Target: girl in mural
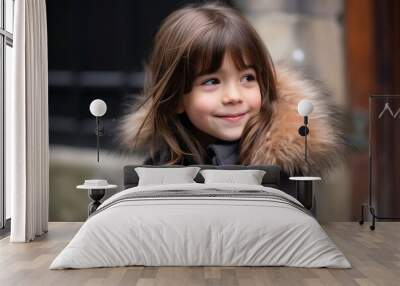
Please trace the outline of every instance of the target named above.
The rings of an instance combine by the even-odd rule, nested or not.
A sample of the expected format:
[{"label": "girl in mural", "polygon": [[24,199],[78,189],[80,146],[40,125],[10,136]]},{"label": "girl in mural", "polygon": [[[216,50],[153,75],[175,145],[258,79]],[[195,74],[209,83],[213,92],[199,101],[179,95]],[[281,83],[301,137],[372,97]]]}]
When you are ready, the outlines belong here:
[{"label": "girl in mural", "polygon": [[[144,92],[139,104],[135,105],[122,122],[120,131],[122,143],[131,150],[149,150],[149,158],[145,164],[209,164],[278,165],[288,174],[297,174],[312,171],[317,174],[333,165],[343,146],[342,135],[339,130],[335,107],[331,98],[316,87],[313,82],[304,79],[297,73],[281,66],[275,67],[267,50],[257,33],[247,20],[234,9],[220,4],[205,4],[196,6],[188,6],[174,12],[165,19],[155,38],[155,45],[147,67]],[[297,103],[303,99],[308,99],[314,103],[314,111],[311,115],[309,127],[311,131],[308,137],[309,151],[309,171],[304,163],[304,139],[298,133],[298,129],[304,122],[297,112]]]}]

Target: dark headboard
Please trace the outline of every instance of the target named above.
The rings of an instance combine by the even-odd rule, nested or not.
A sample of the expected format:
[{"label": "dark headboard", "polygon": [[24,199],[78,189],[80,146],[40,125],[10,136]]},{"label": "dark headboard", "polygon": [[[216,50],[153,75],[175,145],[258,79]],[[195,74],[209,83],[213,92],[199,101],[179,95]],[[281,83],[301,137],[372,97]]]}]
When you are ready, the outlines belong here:
[{"label": "dark headboard", "polygon": [[[280,189],[280,179],[281,171],[280,167],[271,165],[256,165],[252,166],[236,165],[226,165],[222,166],[208,165],[190,165],[193,166],[197,166],[203,169],[219,169],[232,170],[255,169],[267,171],[263,178],[262,183],[263,186],[271,187]],[[137,167],[147,167],[151,168],[154,167],[161,168],[159,167],[172,168],[177,168],[185,166],[177,165],[128,165],[124,167],[124,189],[125,189],[137,186],[139,178],[135,170],[133,170]],[[203,183],[204,179],[200,173],[195,177],[195,181],[199,183]]]}]

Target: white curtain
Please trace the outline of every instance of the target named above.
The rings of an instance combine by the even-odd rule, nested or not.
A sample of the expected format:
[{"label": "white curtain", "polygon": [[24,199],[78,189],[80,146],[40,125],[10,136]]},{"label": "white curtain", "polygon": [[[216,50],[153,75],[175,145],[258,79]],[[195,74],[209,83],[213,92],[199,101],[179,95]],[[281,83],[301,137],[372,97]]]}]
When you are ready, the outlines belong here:
[{"label": "white curtain", "polygon": [[45,0],[19,0],[15,2],[14,35],[14,48],[13,92],[10,97],[6,99],[6,166],[8,170],[6,174],[6,187],[11,187],[11,242],[28,242],[48,231],[49,162],[48,125],[48,71],[47,48],[47,29]]}]

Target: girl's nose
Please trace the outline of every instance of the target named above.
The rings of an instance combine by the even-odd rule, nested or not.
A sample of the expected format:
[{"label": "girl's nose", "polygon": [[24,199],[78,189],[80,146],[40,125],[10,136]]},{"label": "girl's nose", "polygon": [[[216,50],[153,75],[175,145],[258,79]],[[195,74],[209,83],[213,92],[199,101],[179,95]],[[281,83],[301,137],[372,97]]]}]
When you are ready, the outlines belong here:
[{"label": "girl's nose", "polygon": [[233,86],[229,86],[224,90],[224,94],[222,100],[223,104],[229,104],[242,102],[242,97],[240,91],[236,86],[232,85]]}]

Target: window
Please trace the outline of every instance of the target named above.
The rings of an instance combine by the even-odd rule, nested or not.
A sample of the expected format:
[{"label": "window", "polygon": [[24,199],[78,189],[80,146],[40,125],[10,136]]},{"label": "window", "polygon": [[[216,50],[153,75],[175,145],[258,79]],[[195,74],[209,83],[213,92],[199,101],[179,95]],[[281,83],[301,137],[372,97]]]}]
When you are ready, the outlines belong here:
[{"label": "window", "polygon": [[5,148],[5,124],[4,120],[5,108],[5,102],[6,94],[11,93],[11,73],[12,61],[13,33],[14,11],[14,0],[0,0],[0,228],[4,229],[6,225],[9,226],[9,218],[11,217],[10,206],[10,194],[6,191],[5,184],[5,170],[4,166]]}]

